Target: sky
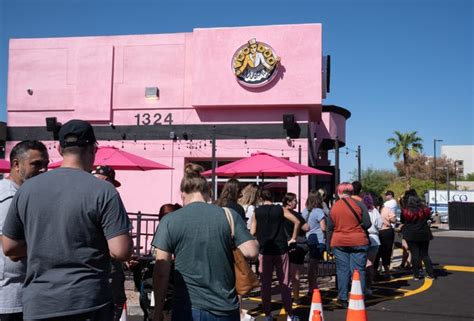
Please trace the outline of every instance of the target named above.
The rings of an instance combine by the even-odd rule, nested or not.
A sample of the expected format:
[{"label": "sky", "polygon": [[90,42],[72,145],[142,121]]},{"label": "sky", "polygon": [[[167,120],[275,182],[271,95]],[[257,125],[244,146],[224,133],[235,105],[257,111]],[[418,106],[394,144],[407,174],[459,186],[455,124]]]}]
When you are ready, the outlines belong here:
[{"label": "sky", "polygon": [[424,153],[433,156],[433,139],[443,139],[438,145],[437,156],[441,145],[474,145],[473,59],[473,35],[474,1],[468,0],[268,0],[251,1],[245,0],[152,0],[0,0],[0,121],[6,121],[6,109],[8,41],[13,38],[148,34],[190,32],[195,28],[310,23],[323,23],[323,54],[331,54],[331,91],[323,103],[341,106],[351,111],[346,130],[347,156],[345,147],[341,151],[341,178],[346,181],[357,166],[355,151],[360,144],[362,168],[393,169],[394,159],[386,154],[390,147],[386,141],[395,131],[406,132],[417,131],[424,142]]}]

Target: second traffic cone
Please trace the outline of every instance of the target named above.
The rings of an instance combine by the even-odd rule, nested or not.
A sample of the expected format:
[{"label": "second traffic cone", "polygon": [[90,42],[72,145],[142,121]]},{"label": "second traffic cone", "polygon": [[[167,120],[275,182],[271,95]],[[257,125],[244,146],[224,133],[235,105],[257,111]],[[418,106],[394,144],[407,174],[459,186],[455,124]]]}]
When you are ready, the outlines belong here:
[{"label": "second traffic cone", "polygon": [[349,297],[349,303],[347,313],[346,321],[367,321],[367,314],[365,309],[364,296],[362,290],[360,278],[360,274],[358,270],[354,270],[352,281],[351,290]]},{"label": "second traffic cone", "polygon": [[[311,304],[309,317],[309,321],[319,320],[324,321],[323,310],[322,302],[321,299],[321,295],[319,289],[314,289],[313,292]],[[315,312],[319,310],[319,318],[314,319],[315,315]]]},{"label": "second traffic cone", "polygon": [[126,303],[124,303],[121,317],[120,316],[120,321],[127,321],[127,307]]}]

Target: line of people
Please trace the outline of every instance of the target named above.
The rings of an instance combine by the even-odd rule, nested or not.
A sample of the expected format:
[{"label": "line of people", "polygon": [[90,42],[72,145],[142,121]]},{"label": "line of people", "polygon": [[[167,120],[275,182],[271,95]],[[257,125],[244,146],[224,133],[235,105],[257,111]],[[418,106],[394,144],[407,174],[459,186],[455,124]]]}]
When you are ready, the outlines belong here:
[{"label": "line of people", "polygon": [[[162,320],[167,286],[172,269],[174,292],[171,318],[176,321],[185,320],[235,321],[252,318],[240,310],[240,298],[235,294],[232,248],[237,246],[250,261],[258,258],[261,283],[262,306],[266,320],[273,320],[271,313],[271,292],[273,273],[277,275],[281,296],[289,320],[299,320],[292,307],[292,301],[300,298],[300,282],[306,255],[308,255],[308,292],[318,287],[318,265],[325,251],[335,256],[340,304],[346,307],[348,287],[353,270],[358,268],[364,290],[366,270],[369,286],[381,258],[385,272],[389,273],[394,231],[395,215],[388,202],[379,213],[370,194],[360,194],[361,184],[342,183],[337,188],[338,200],[329,206],[324,191],[310,191],[303,212],[296,213],[297,196],[288,192],[282,200],[282,206],[275,204],[270,192],[250,183],[241,191],[239,182],[234,178],[227,182],[216,204],[210,204],[211,189],[200,165],[187,164],[180,187],[183,209],[176,206],[163,211],[152,245],[156,248],[156,260],[153,278],[155,293],[155,320]],[[59,131],[60,152],[64,160],[59,169],[45,173],[49,158],[45,145],[36,141],[24,141],[14,147],[10,155],[12,166],[10,176],[0,182],[0,224],[2,251],[0,258],[0,320],[105,321],[119,318],[124,300],[122,262],[130,260],[132,251],[131,225],[120,197],[114,186],[118,184],[111,168],[95,168],[95,178],[91,173],[97,148],[97,142],[91,125],[85,121],[73,120],[64,124]],[[435,277],[427,251],[432,234],[427,223],[430,212],[412,189],[402,197],[401,232],[409,250],[415,279],[420,278],[421,259],[426,269],[426,277]],[[234,221],[234,239],[230,233],[230,227],[222,207],[230,208]],[[387,198],[393,198],[393,193],[387,192]]]},{"label": "line of people", "polygon": [[[261,190],[256,184],[250,184],[241,190],[238,179],[229,179],[215,205],[231,208],[238,219],[239,230],[247,239],[249,235],[241,228],[245,226],[258,243],[253,243],[253,251],[258,250],[258,269],[260,273],[262,305],[266,320],[273,320],[271,313],[271,293],[273,273],[276,274],[284,308],[288,314],[288,320],[300,320],[293,312],[292,302],[298,303],[300,298],[300,281],[306,256],[308,256],[308,296],[318,285],[318,266],[326,252],[335,257],[338,289],[338,303],[343,307],[347,307],[349,286],[354,269],[360,271],[362,288],[367,296],[372,294],[370,288],[378,269],[380,259],[386,276],[390,278],[390,266],[394,241],[397,205],[392,191],[387,191],[385,205],[379,210],[371,193],[360,193],[362,187],[359,182],[341,183],[337,188],[337,200],[330,206],[324,190],[310,191],[303,212],[295,212],[298,200],[294,193],[286,193],[280,205],[276,205],[269,190]],[[200,247],[216,246],[215,237],[207,238],[206,233],[199,227],[199,222],[214,222],[216,218],[205,218],[194,212],[195,220],[190,224],[185,224],[185,210],[194,199],[188,200],[187,191],[182,189],[184,208],[169,217],[170,221],[158,227],[153,245],[158,248],[157,275],[155,286],[159,289],[163,288],[169,271],[159,261],[169,261],[173,253],[177,270],[174,274],[174,281],[182,282],[181,288],[188,286],[188,297],[180,297],[172,312],[182,314],[187,308],[190,321],[196,307],[210,313],[213,317],[206,316],[206,320],[239,320],[237,298],[226,308],[231,310],[225,316],[222,310],[216,311],[219,306],[206,307],[199,301],[204,297],[201,292],[196,298],[190,290],[194,286],[207,287],[201,282],[208,281],[198,271],[215,268],[216,260],[202,262],[193,254],[195,244],[188,239],[177,239],[172,235],[193,235],[193,239],[200,235]],[[429,211],[413,190],[406,192],[402,201],[401,230],[411,252],[414,266],[420,267],[419,259],[424,261],[427,278],[434,278],[431,262],[427,253],[430,234],[428,222]],[[210,193],[203,177],[199,176],[200,169],[193,172],[194,180],[201,180],[207,197],[198,196],[198,203],[209,203]],[[181,252],[183,247],[187,248],[184,262],[191,260],[206,266],[178,263],[180,259],[174,251]],[[222,211],[210,204],[199,206],[210,206],[219,218],[220,226],[225,225],[222,221]],[[240,320],[253,320],[241,311]],[[414,273],[415,280],[420,277],[419,267]],[[161,311],[159,307],[155,319],[160,320]],[[157,293],[155,297],[163,299],[163,294]],[[189,279],[182,277],[183,272]]]}]

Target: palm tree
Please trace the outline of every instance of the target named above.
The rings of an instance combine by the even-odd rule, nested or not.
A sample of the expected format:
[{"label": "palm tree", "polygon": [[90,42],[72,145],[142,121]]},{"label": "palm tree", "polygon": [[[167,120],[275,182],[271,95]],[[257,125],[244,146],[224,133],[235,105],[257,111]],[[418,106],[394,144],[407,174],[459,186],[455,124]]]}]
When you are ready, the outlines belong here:
[{"label": "palm tree", "polygon": [[417,136],[417,131],[405,133],[401,133],[398,131],[394,131],[395,136],[388,139],[386,141],[394,146],[388,150],[388,154],[395,157],[398,161],[402,156],[403,160],[403,164],[406,178],[406,185],[407,189],[411,188],[411,179],[409,169],[409,163],[410,157],[422,152],[423,149],[422,140],[423,139]]}]

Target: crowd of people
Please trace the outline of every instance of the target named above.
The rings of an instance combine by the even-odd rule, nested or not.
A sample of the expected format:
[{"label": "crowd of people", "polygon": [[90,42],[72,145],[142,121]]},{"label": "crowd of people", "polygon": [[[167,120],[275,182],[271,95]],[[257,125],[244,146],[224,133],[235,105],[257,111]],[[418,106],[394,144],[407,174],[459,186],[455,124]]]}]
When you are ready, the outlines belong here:
[{"label": "crowd of people", "polygon": [[[255,184],[242,185],[236,178],[229,179],[216,201],[211,203],[211,189],[200,165],[188,163],[180,185],[182,204],[164,204],[159,211],[159,224],[152,242],[156,261],[153,272],[153,283],[155,303],[154,320],[158,321],[167,316],[176,321],[186,320],[232,321],[253,319],[241,306],[241,298],[236,294],[232,250],[237,247],[250,262],[257,262],[261,288],[262,309],[266,320],[273,320],[271,304],[273,277],[275,272],[288,320],[300,320],[293,310],[293,303],[300,303],[302,275],[307,275],[307,297],[318,287],[319,263],[333,257],[336,264],[338,303],[347,308],[349,285],[355,269],[361,274],[361,286],[366,295],[372,295],[371,287],[377,274],[382,272],[381,277],[391,277],[392,252],[396,230],[401,232],[404,252],[401,268],[411,268],[415,280],[435,277],[428,250],[432,236],[429,225],[430,211],[414,190],[408,190],[400,199],[401,214],[399,224],[396,217],[397,204],[394,193],[387,190],[384,203],[380,204],[376,195],[364,192],[360,182],[342,183],[337,186],[335,201],[329,201],[327,192],[323,189],[309,191],[302,213],[297,212],[298,196],[290,191],[280,200],[275,200],[271,192]],[[61,168],[46,172],[49,159],[46,147],[40,141],[24,141],[17,144],[10,153],[11,170],[9,176],[0,181],[0,230],[2,250],[0,254],[0,321],[32,320],[111,321],[120,319],[125,301],[123,262],[130,262],[132,252],[131,225],[116,187],[120,186],[113,169],[107,166],[93,167],[97,144],[94,132],[89,123],[78,119],[64,123],[59,132],[60,152],[64,159]],[[173,300],[170,313],[164,313],[169,281],[173,283]],[[228,220],[224,213],[229,208],[233,220]]]},{"label": "crowd of people", "polygon": [[[310,190],[302,213],[297,212],[298,199],[295,193],[286,193],[280,203],[276,202],[269,190],[262,189],[255,184],[249,184],[241,190],[239,180],[232,178],[225,184],[215,205],[209,204],[210,192],[206,179],[199,174],[202,169],[189,163],[183,182],[190,182],[191,177],[200,184],[198,197],[188,195],[197,191],[182,188],[184,208],[167,217],[158,227],[153,244],[157,249],[157,266],[155,282],[158,292],[155,296],[158,300],[155,320],[161,320],[163,294],[170,272],[171,261],[176,265],[171,275],[187,292],[180,293],[170,315],[187,313],[189,320],[196,320],[198,315],[207,314],[206,320],[254,320],[238,307],[239,298],[235,295],[231,304],[209,307],[202,303],[203,293],[193,290],[194,286],[211,290],[213,285],[203,283],[209,280],[201,272],[217,269],[218,259],[202,261],[204,254],[195,250],[210,247],[213,251],[218,236],[206,237],[209,226],[199,227],[198,222],[216,222],[214,228],[218,228],[220,234],[229,235],[225,223],[222,206],[233,210],[237,230],[250,242],[249,234],[258,242],[246,243],[253,250],[244,252],[251,261],[258,251],[257,265],[261,284],[262,309],[266,320],[273,320],[271,313],[272,277],[276,275],[283,305],[288,315],[288,320],[300,320],[293,312],[293,303],[300,303],[301,275],[307,275],[308,286],[306,296],[311,296],[313,289],[318,288],[319,262],[333,257],[336,263],[338,294],[337,302],[343,307],[348,307],[348,293],[352,275],[356,268],[360,273],[362,289],[367,296],[372,295],[371,286],[376,278],[391,278],[395,229],[401,231],[405,250],[411,257],[414,279],[422,278],[420,259],[424,264],[427,278],[435,278],[428,252],[431,235],[429,224],[430,212],[414,190],[407,191],[400,200],[401,212],[399,223],[396,214],[398,206],[392,191],[385,192],[385,202],[379,202],[378,197],[370,193],[361,193],[362,189],[360,182],[340,183],[336,190],[337,198],[329,203],[326,190]],[[191,215],[185,211],[195,201],[209,208],[209,213],[214,212],[211,217],[203,217],[204,207],[199,214],[193,211]],[[223,291],[224,297],[213,302],[223,302],[229,291]],[[228,245],[219,244],[219,250],[230,249]],[[177,255],[182,252],[188,253],[180,259]],[[229,252],[220,258],[229,259]],[[193,216],[196,221],[186,224]],[[190,259],[200,264],[189,264]],[[174,317],[172,320],[186,320]],[[187,235],[192,235],[193,243]],[[402,260],[403,267],[407,267]]]}]

